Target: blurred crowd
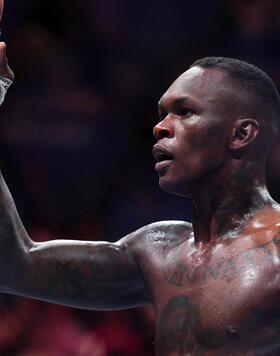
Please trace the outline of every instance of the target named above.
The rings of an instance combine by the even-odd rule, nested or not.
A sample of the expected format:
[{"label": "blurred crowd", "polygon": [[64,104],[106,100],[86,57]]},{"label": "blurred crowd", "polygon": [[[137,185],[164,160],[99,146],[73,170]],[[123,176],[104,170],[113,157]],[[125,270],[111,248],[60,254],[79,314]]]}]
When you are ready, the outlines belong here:
[{"label": "blurred crowd", "polygon": [[[2,40],[7,41],[9,62],[16,75],[16,80],[0,110],[0,160],[2,172],[14,197],[21,217],[31,237],[36,241],[60,238],[115,241],[126,234],[150,222],[168,219],[191,220],[191,202],[161,192],[158,187],[151,152],[153,142],[152,129],[157,121],[157,101],[174,79],[196,59],[206,56],[226,56],[247,60],[263,69],[280,85],[279,53],[280,49],[279,0],[170,1],[166,0],[139,1],[117,0],[8,0],[2,22]],[[154,319],[152,308],[147,307],[134,310],[107,312],[82,311],[9,295],[0,295],[0,356],[125,356],[138,355],[149,356],[153,354]],[[280,153],[277,140],[268,164],[268,180],[272,195],[279,200],[280,191],[277,187],[280,170],[277,164]]]}]

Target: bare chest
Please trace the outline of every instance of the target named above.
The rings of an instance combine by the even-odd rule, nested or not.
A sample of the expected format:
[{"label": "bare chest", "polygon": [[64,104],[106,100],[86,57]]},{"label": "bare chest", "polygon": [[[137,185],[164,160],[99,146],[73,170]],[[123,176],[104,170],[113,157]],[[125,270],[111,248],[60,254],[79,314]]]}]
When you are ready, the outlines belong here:
[{"label": "bare chest", "polygon": [[166,255],[156,261],[155,269],[157,273],[151,277],[150,281],[157,322],[156,345],[157,354],[162,356],[211,355],[227,354],[231,355],[254,355],[253,350],[260,350],[265,347],[278,347],[276,354],[280,354],[279,340],[280,336],[280,323],[279,292],[280,288],[279,261],[279,246],[280,242],[277,237],[255,246],[250,246],[244,249],[233,245],[227,248],[218,248],[210,253],[197,253],[189,247],[179,249],[175,252]]}]

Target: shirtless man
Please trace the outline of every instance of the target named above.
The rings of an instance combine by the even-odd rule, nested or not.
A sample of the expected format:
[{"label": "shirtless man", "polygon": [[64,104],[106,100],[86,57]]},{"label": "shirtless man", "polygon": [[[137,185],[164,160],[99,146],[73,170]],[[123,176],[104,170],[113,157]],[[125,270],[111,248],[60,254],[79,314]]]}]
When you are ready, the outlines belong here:
[{"label": "shirtless man", "polygon": [[0,185],[0,292],[25,296],[79,308],[102,310],[122,309],[150,304],[154,306],[156,317],[156,331],[155,352],[157,356],[179,356],[280,355],[280,206],[272,200],[266,188],[264,174],[266,155],[277,130],[280,110],[280,102],[276,88],[268,77],[255,67],[239,61],[219,58],[207,58],[195,63],[173,83],[159,101],[160,121],[153,130],[157,141],[153,151],[160,185],[165,191],[193,198],[193,225],[182,221],[169,221],[153,223],[132,233],[115,243],[59,240],[37,243],[33,242],[24,229],[11,196],[1,175]]}]

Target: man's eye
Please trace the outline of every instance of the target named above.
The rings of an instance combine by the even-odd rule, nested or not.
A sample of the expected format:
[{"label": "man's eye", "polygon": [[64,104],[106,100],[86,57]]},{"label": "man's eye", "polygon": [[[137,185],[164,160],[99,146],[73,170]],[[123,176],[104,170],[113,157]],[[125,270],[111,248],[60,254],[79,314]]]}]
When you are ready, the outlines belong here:
[{"label": "man's eye", "polygon": [[188,108],[182,108],[180,111],[180,115],[185,116],[190,116],[195,114],[195,113],[192,109]]}]

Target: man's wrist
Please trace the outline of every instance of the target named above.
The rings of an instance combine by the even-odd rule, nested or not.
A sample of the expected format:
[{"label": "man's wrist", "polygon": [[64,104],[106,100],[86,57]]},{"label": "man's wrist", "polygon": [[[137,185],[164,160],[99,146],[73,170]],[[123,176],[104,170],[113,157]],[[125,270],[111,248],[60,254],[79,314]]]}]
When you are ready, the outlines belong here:
[{"label": "man's wrist", "polygon": [[13,82],[13,81],[8,78],[4,77],[5,76],[0,75],[0,106],[3,103],[5,96],[9,88]]}]

